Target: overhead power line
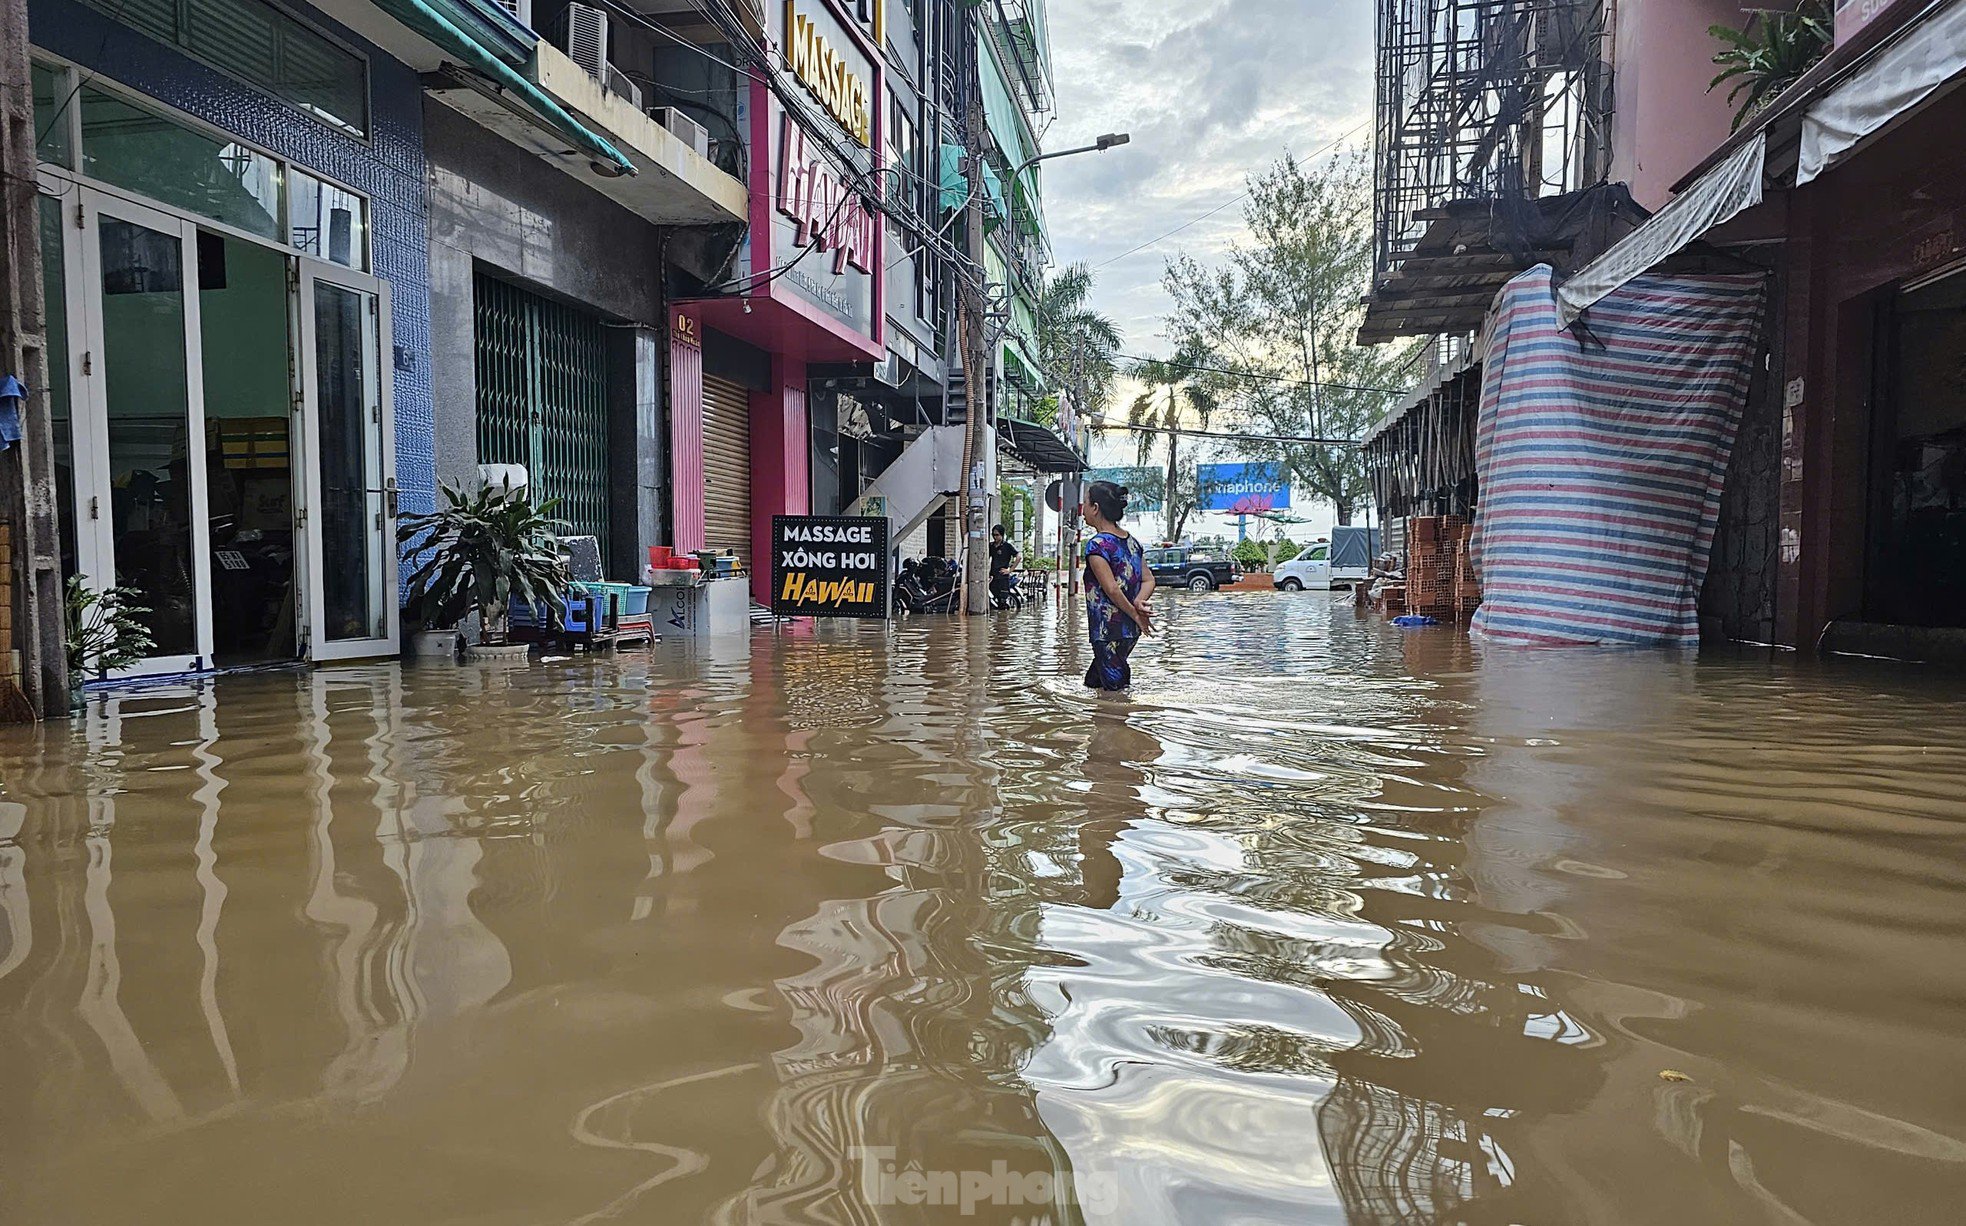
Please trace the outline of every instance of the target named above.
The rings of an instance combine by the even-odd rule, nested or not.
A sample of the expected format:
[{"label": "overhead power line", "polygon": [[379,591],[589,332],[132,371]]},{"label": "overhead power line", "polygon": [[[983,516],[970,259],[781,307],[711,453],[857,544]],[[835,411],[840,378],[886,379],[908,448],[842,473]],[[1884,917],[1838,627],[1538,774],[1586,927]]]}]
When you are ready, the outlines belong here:
[{"label": "overhead power line", "polygon": [[1236,196],[1224,201],[1203,213],[1154,237],[1120,254],[1092,266],[1095,271],[1118,262],[1158,244],[1166,239],[1187,229],[1241,201],[1251,194],[1248,189]]},{"label": "overhead power line", "polygon": [[1267,435],[1250,433],[1197,430],[1183,427],[1171,428],[1119,422],[1107,422],[1093,427],[1097,431],[1119,430],[1153,434],[1169,434],[1178,436],[1279,444],[1357,447],[1363,445],[1363,440],[1347,438],[1332,438],[1286,435]]},{"label": "overhead power line", "polygon": [[1114,353],[1115,357],[1137,362],[1154,362],[1171,369],[1218,374],[1252,380],[1287,384],[1316,389],[1329,389],[1389,395],[1405,394],[1411,388],[1390,388],[1325,381],[1305,380],[1289,376],[1274,375],[1217,367],[1180,363],[1169,360],[1119,353]]}]

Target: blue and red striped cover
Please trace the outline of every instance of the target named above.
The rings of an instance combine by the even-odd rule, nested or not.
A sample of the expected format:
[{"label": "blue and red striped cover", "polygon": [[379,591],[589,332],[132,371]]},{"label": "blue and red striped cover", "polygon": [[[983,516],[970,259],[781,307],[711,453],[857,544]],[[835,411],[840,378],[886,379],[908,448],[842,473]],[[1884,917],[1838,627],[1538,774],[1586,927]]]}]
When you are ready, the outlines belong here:
[{"label": "blue and red striped cover", "polygon": [[1491,317],[1476,438],[1479,503],[1470,553],[1483,587],[1474,627],[1491,640],[1524,645],[1693,643],[1698,639],[1697,604],[1708,561],[1723,480],[1749,385],[1763,305],[1762,279],[1754,275],[1642,276],[1602,300],[1568,333],[1558,326],[1551,267],[1542,264],[1514,278],[1502,289]]}]

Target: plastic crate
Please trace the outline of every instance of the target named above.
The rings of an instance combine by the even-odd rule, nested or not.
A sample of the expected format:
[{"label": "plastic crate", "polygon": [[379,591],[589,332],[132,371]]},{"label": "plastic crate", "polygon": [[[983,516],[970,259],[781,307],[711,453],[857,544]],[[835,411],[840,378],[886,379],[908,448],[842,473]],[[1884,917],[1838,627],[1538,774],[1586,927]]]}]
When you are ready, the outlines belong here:
[{"label": "plastic crate", "polygon": [[597,581],[582,583],[577,586],[592,594],[610,599],[614,602],[613,612],[616,617],[644,613],[647,609],[651,589],[645,586],[614,581]]}]

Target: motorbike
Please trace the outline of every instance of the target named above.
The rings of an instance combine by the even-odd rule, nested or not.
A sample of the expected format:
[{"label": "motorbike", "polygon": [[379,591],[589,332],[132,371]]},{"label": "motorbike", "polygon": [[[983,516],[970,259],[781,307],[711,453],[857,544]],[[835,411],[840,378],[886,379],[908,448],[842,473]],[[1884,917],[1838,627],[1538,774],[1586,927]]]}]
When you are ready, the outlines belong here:
[{"label": "motorbike", "polygon": [[962,592],[960,581],[960,567],[942,558],[931,556],[919,560],[907,559],[902,562],[895,592],[902,608],[909,613],[954,613],[960,608]]},{"label": "motorbike", "polygon": [[990,589],[990,598],[993,609],[1010,610],[1021,609],[1027,601],[1021,582],[1020,576],[1015,572],[1007,571],[993,579]]}]

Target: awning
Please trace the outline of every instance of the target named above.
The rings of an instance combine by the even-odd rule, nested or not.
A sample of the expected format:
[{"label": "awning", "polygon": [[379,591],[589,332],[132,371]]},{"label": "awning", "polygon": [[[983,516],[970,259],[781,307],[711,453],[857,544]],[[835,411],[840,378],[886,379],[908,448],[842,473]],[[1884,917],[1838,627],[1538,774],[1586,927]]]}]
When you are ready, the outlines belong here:
[{"label": "awning", "polygon": [[1012,165],[1019,165],[1031,159],[1037,152],[1026,133],[1021,109],[1014,100],[1009,86],[984,34],[979,30],[976,36],[978,79],[985,113],[986,125],[1006,158]]},{"label": "awning", "polygon": [[998,420],[998,441],[1003,449],[1041,473],[1071,473],[1085,471],[1088,466],[1084,459],[1051,429],[1031,422],[1005,416]]},{"label": "awning", "polygon": [[1957,0],[1908,30],[1860,69],[1809,106],[1802,119],[1797,186],[1808,183],[1844,159],[1863,142],[1924,103],[1966,73],[1966,0]]},{"label": "awning", "polygon": [[1028,358],[1022,347],[1020,338],[1007,337],[1002,347],[1005,378],[1022,390],[1034,393],[1042,389],[1043,379],[1036,367]]},{"label": "awning", "polygon": [[1761,202],[1766,146],[1766,136],[1759,133],[1722,162],[1713,167],[1641,225],[1563,283],[1557,291],[1557,316],[1560,326],[1567,328],[1588,308],[1721,223]]},{"label": "awning", "polygon": [[428,0],[430,7],[500,59],[519,68],[525,67],[539,41],[539,35],[517,17],[507,5],[500,3],[485,3],[481,0]]},{"label": "awning", "polygon": [[578,121],[548,94],[465,32],[425,0],[376,0],[377,7],[401,24],[513,94],[545,124],[616,175],[633,176],[638,169],[607,140]]}]

